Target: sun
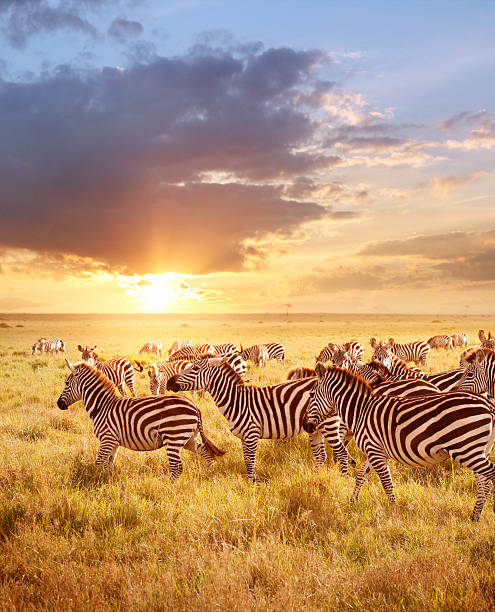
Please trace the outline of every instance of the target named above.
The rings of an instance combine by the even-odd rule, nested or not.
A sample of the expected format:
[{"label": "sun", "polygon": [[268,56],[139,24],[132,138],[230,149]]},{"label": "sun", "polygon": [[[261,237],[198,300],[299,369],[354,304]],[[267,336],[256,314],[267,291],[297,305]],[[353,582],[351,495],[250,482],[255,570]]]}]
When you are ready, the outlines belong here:
[{"label": "sun", "polygon": [[136,292],[138,300],[140,301],[145,309],[151,312],[166,312],[173,298],[173,291],[168,287],[159,279],[154,279],[151,284],[138,287]]}]

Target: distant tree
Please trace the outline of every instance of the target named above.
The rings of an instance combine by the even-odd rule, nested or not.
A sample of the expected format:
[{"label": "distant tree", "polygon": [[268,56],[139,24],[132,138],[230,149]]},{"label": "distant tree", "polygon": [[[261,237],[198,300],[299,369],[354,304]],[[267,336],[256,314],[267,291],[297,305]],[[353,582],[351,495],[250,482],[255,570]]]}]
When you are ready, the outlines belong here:
[{"label": "distant tree", "polygon": [[289,309],[292,308],[292,304],[288,303],[286,305],[285,303],[286,311],[286,315],[288,318],[289,313]]}]

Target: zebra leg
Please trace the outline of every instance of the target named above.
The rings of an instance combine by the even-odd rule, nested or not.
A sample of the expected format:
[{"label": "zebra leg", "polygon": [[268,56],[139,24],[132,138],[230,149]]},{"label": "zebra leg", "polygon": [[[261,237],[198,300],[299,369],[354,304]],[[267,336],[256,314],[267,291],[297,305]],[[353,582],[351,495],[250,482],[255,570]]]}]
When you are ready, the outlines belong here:
[{"label": "zebra leg", "polygon": [[334,455],[334,460],[338,461],[343,474],[348,474],[348,467],[349,455],[341,440],[339,432],[341,421],[337,415],[330,417],[322,423],[322,431],[325,438],[331,447]]},{"label": "zebra leg", "polygon": [[208,466],[211,466],[214,462],[214,456],[205,444],[199,444],[197,448],[197,453],[200,455],[204,457],[207,462]]},{"label": "zebra leg", "polygon": [[[480,474],[475,473],[475,478],[477,486],[477,498],[471,517],[471,521],[478,521],[484,506],[492,487],[492,483],[490,479]],[[495,511],[495,505],[494,508]]]},{"label": "zebra leg", "polygon": [[256,483],[257,477],[255,471],[255,467],[257,447],[258,441],[259,439],[257,435],[252,435],[242,440],[243,454],[247,472],[247,477]]},{"label": "zebra leg", "polygon": [[313,434],[309,434],[310,444],[311,450],[315,464],[315,467],[322,467],[326,460],[326,454],[324,442],[323,429],[317,429]]},{"label": "zebra leg", "polygon": [[180,457],[180,452],[181,448],[171,443],[169,443],[166,448],[167,455],[169,463],[170,475],[172,479],[178,478],[182,472],[182,463]]},{"label": "zebra leg", "polygon": [[495,480],[495,465],[481,452],[478,456],[474,456],[466,460],[464,456],[460,456],[460,452],[451,451],[449,454],[453,459],[458,459],[462,466],[468,467],[474,472],[477,486],[477,499],[471,517],[472,521],[478,521],[489,493]]},{"label": "zebra leg", "polygon": [[127,394],[126,390],[123,383],[121,382],[120,381],[117,385],[118,388],[120,392],[123,396],[126,396]]},{"label": "zebra leg", "polygon": [[372,467],[368,459],[367,459],[364,465],[358,473],[356,478],[355,487],[352,495],[350,501],[353,502],[357,501],[360,490],[368,475],[371,471]]},{"label": "zebra leg", "polygon": [[99,464],[103,463],[104,466],[108,468],[112,468],[119,446],[119,444],[113,440],[105,440],[101,442],[99,451],[97,456],[96,463]]},{"label": "zebra leg", "polygon": [[394,487],[389,467],[386,462],[385,456],[381,448],[371,448],[370,453],[367,452],[368,459],[373,469],[375,470],[379,477],[383,487],[391,503],[395,503],[396,501]]}]

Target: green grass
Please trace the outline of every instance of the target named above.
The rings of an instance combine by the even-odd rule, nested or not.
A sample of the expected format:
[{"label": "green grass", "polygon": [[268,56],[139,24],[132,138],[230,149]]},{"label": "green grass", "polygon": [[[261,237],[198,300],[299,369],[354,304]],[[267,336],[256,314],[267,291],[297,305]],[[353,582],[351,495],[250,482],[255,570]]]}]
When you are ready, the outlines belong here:
[{"label": "green grass", "polygon": [[[3,315],[0,319],[11,326],[0,330],[0,610],[217,610],[221,609],[270,610],[493,610],[495,606],[495,521],[491,497],[478,524],[468,520],[475,501],[474,479],[470,471],[449,463],[425,470],[390,464],[399,503],[391,507],[375,475],[364,485],[358,503],[348,504],[355,477],[344,478],[331,460],[319,472],[313,469],[306,435],[286,441],[261,441],[256,470],[265,480],[255,486],[246,480],[239,439],[234,438],[209,397],[197,398],[208,435],[228,453],[208,469],[203,460],[183,450],[184,473],[176,483],[169,480],[165,450],[139,454],[121,448],[112,473],[94,464],[98,447],[88,416],[80,402],[64,413],[55,406],[68,372],[61,357],[31,356],[30,346],[39,336],[61,337],[67,342],[67,358],[78,360],[77,343],[98,344],[102,357],[125,355],[134,359],[145,340],[159,338],[167,349],[173,340],[187,335],[195,341],[250,343],[277,340],[285,342],[288,357],[285,366],[272,362],[262,371],[250,370],[247,377],[256,385],[282,382],[291,366],[314,365],[314,356],[329,340],[359,339],[366,347],[366,358],[370,357],[369,336],[404,341],[446,332],[466,331],[474,345],[478,328],[490,329],[491,321],[484,317],[311,315],[223,317],[127,317]],[[433,351],[427,369],[433,372],[457,366],[460,349],[451,352]],[[146,372],[135,375],[138,393],[148,394]],[[360,464],[362,457],[352,442],[350,451]]]}]

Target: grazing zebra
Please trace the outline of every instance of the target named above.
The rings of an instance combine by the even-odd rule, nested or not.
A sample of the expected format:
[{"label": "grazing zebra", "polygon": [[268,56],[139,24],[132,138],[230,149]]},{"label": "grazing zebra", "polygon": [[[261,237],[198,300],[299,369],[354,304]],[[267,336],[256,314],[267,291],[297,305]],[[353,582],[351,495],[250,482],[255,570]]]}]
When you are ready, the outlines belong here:
[{"label": "grazing zebra", "polygon": [[272,342],[265,345],[267,349],[268,353],[268,359],[275,359],[278,361],[283,363],[285,359],[285,349],[284,345],[278,342]]},{"label": "grazing zebra", "polygon": [[475,351],[469,356],[468,364],[458,384],[458,388],[464,390],[470,390],[479,393],[487,393],[490,397],[495,397],[495,350],[483,348]]},{"label": "grazing zebra", "polygon": [[[205,390],[210,393],[221,413],[227,418],[231,432],[242,441],[243,453],[248,477],[252,480],[256,480],[255,465],[257,448],[259,439],[281,439],[295,436],[303,431],[303,423],[311,391],[316,383],[316,378],[309,378],[282,383],[277,385],[260,387],[244,385],[243,381],[223,359],[212,359],[199,362],[170,379],[167,385],[168,391]],[[326,458],[324,443],[325,425],[333,432],[332,416],[310,435],[310,445],[316,465],[322,465]],[[340,464],[343,472],[347,473],[348,455],[338,435],[336,439],[327,438]],[[338,417],[334,416],[333,421],[339,422]]]},{"label": "grazing zebra", "polygon": [[387,458],[392,458],[409,465],[424,466],[439,463],[448,458],[456,459],[475,473],[477,488],[477,498],[472,515],[472,520],[478,520],[491,487],[495,479],[495,466],[487,458],[495,440],[494,410],[491,404],[481,396],[467,392],[441,393],[406,399],[394,397],[375,396],[368,384],[358,377],[340,368],[327,368],[317,365],[318,381],[309,405],[305,427],[309,433],[314,432],[323,420],[336,410],[345,425],[353,432],[357,445],[367,456],[366,463],[357,476],[355,488],[351,500],[357,500],[360,489],[366,477],[372,469],[376,471],[390,501],[395,502],[394,486],[387,463]]},{"label": "grazing zebra", "polygon": [[450,337],[452,337],[453,347],[467,347],[468,341],[469,341],[469,337],[467,334],[463,333],[455,333]]},{"label": "grazing zebra", "polygon": [[174,353],[169,356],[169,361],[186,360],[190,360],[190,361],[202,359],[208,357],[216,357],[216,354],[212,351],[208,353],[203,353],[199,347],[194,346],[186,346],[181,348]]},{"label": "grazing zebra", "polygon": [[343,344],[328,343],[320,352],[316,358],[316,363],[320,362],[325,363],[333,359],[335,353],[342,352],[348,353],[350,357],[360,361],[364,358],[364,348],[358,341],[351,341]]},{"label": "grazing zebra", "polygon": [[[94,433],[101,443],[96,462],[109,467],[113,464],[119,446],[138,451],[154,450],[165,446],[169,462],[171,478],[177,478],[183,470],[179,452],[183,448],[200,453],[210,463],[225,452],[216,447],[206,436],[203,429],[201,413],[197,407],[189,398],[178,396],[169,396],[134,398],[122,398],[117,394],[115,386],[103,374],[93,367],[84,363],[73,365],[67,361],[71,373],[66,381],[64,389],[57,402],[58,407],[64,410],[77,401],[82,400],[94,426]],[[198,449],[195,436],[199,431],[203,443]]]},{"label": "grazing zebra", "polygon": [[416,363],[417,366],[422,365],[426,365],[426,361],[430,351],[430,347],[428,343],[420,340],[402,344],[396,344],[393,338],[390,338],[386,344],[377,343],[375,338],[371,338],[370,343],[371,347],[376,350],[377,345],[387,348],[400,359],[406,362],[412,361]]},{"label": "grazing zebra", "polygon": [[150,381],[150,391],[152,395],[164,395],[166,391],[166,386],[168,381],[172,376],[190,366],[192,362],[190,361],[183,360],[179,361],[167,362],[155,364],[148,366],[148,374]]},{"label": "grazing zebra", "polygon": [[162,343],[157,340],[153,340],[155,341],[150,341],[144,344],[142,348],[141,348],[139,352],[140,354],[147,353],[154,353],[158,356],[162,356]]},{"label": "grazing zebra", "polygon": [[241,344],[241,356],[246,360],[252,361],[258,367],[264,367],[269,359],[268,354],[268,350],[266,345],[254,345],[245,349],[243,349]]},{"label": "grazing zebra", "polygon": [[311,368],[303,367],[296,367],[289,371],[287,376],[287,380],[298,380],[304,378],[312,377],[316,376],[315,370]]},{"label": "grazing zebra", "polygon": [[127,395],[125,387],[127,385],[133,396],[137,396],[134,385],[134,371],[143,372],[143,367],[140,362],[135,361],[136,366],[125,358],[117,358],[107,361],[103,361],[99,360],[98,355],[95,351],[96,345],[91,348],[87,346],[83,347],[78,345],[78,349],[82,354],[82,361],[93,366],[109,379],[113,383],[117,386],[122,395]]},{"label": "grazing zebra", "polygon": [[427,340],[427,344],[429,345],[431,349],[438,349],[443,348],[446,350],[452,350],[454,345],[453,346],[453,341],[452,336],[448,335],[436,335]]},{"label": "grazing zebra", "polygon": [[50,354],[54,354],[63,353],[65,350],[65,342],[61,339],[55,339],[49,340],[45,338],[40,338],[32,347],[32,354],[34,354],[46,352]]},{"label": "grazing zebra", "polygon": [[173,342],[168,352],[169,356],[176,352],[180,349],[186,346],[192,346],[193,344],[191,340],[186,338],[187,339],[178,340]]}]

